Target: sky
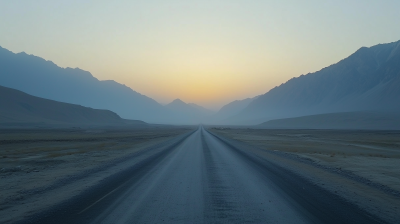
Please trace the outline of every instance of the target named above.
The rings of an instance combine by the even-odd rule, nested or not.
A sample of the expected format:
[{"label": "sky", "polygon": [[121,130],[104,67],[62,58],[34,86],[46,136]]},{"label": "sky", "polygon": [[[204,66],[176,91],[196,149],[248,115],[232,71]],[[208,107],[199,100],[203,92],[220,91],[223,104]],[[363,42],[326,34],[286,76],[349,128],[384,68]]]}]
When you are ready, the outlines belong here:
[{"label": "sky", "polygon": [[24,1],[20,0],[0,0],[0,46],[16,53],[23,51],[52,61],[60,67],[77,67],[90,72],[99,80],[114,80],[124,84],[138,92],[165,104],[177,98],[189,103],[194,103],[216,110],[231,101],[260,95],[294,77],[316,71],[335,63],[348,56],[361,47],[400,40],[400,0],[357,0],[337,1],[305,0],[301,1],[287,0],[272,1],[266,0],[149,0],[137,1],[71,0],[67,1],[47,0]]}]

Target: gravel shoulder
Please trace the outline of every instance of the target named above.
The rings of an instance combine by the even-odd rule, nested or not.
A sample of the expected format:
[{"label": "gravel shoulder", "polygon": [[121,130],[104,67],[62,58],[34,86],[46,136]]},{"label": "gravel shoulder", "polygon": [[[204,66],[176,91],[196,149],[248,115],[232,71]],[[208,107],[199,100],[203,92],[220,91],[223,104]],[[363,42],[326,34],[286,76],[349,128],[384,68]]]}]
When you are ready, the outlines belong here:
[{"label": "gravel shoulder", "polygon": [[157,144],[163,144],[180,135],[190,132],[194,128],[186,127],[161,127],[132,130],[85,130],[79,129],[57,130],[0,130],[0,223],[12,223],[53,206],[97,184],[106,178],[118,172],[127,168],[158,151]]},{"label": "gravel shoulder", "polygon": [[275,164],[298,174],[310,180],[314,183],[340,196],[363,209],[391,223],[397,223],[400,218],[400,133],[393,131],[349,131],[327,130],[270,130],[248,129],[234,129],[213,127],[209,130],[234,142]]}]

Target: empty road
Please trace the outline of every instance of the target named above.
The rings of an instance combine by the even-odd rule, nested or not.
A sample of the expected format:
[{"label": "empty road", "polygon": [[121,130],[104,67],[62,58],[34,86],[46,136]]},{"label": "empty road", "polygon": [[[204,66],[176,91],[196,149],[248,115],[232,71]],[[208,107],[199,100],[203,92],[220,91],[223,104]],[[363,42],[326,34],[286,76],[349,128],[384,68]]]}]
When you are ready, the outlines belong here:
[{"label": "empty road", "polygon": [[324,190],[300,177],[276,166],[266,160],[241,149],[230,141],[214,135],[200,126],[196,131],[175,140],[157,154],[134,166],[130,169],[122,172],[106,182],[59,206],[25,220],[24,223],[182,223],[332,223],[382,223],[377,219],[367,214],[334,194]]}]

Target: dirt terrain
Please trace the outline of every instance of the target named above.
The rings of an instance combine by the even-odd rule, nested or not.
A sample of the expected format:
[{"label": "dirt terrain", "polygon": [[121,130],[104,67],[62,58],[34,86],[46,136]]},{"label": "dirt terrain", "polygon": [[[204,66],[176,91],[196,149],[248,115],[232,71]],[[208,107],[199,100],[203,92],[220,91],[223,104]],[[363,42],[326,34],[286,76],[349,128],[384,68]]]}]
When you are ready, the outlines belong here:
[{"label": "dirt terrain", "polygon": [[72,196],[97,183],[103,179],[141,159],[133,157],[145,149],[188,132],[194,128],[188,127],[157,127],[141,129],[127,130],[102,130],[94,129],[90,130],[78,129],[46,130],[0,130],[0,223],[12,222],[58,203]]},{"label": "dirt terrain", "polygon": [[307,178],[326,189],[339,195],[362,208],[391,222],[396,223],[400,218],[400,131],[367,131],[335,130],[270,130],[241,128],[209,127],[211,131],[222,136],[253,146],[247,149],[259,155]]},{"label": "dirt terrain", "polygon": [[[218,172],[224,179],[227,188],[235,186],[236,196],[225,195],[227,200],[240,199],[240,195],[248,190],[238,190],[237,186],[245,184],[262,189],[257,183],[258,177],[251,181],[239,181],[238,177],[230,177],[237,175],[245,179],[257,174],[250,170],[244,172],[249,163],[256,170],[261,171],[249,160],[234,151],[255,154],[266,160],[259,162],[267,167],[271,164],[288,177],[302,176],[315,185],[309,185],[302,181],[291,181],[296,184],[282,188],[292,192],[296,190],[310,192],[321,187],[332,194],[326,200],[332,199],[331,206],[338,202],[333,200],[337,195],[364,211],[390,223],[396,223],[400,218],[400,132],[392,131],[351,131],[329,130],[281,130],[235,129],[212,127],[207,129],[227,140],[207,134],[193,134],[194,127],[160,127],[131,130],[68,129],[60,130],[0,130],[0,223],[13,223],[22,219],[26,220],[42,211],[57,207],[60,203],[75,198],[74,207],[85,203],[75,196],[86,195],[91,188],[101,193],[93,199],[94,207],[89,206],[83,210],[89,214],[93,211],[99,215],[98,210],[109,205],[108,201],[101,201],[105,196],[124,195],[123,187],[109,189],[103,184],[104,180],[126,171],[128,176],[143,173],[149,181],[134,181],[132,187],[142,186],[145,192],[149,183],[159,193],[169,189],[171,194],[175,192],[179,193],[175,199],[184,201],[188,198],[181,196],[182,192],[190,193],[201,185],[194,178],[193,173],[200,174],[199,170],[209,170],[211,181],[202,184],[213,190],[221,190],[219,186],[208,185],[212,183],[222,184],[222,179],[214,179],[215,169],[219,167]],[[158,172],[131,171],[132,166],[147,161],[141,166],[143,170],[159,168],[163,178],[149,178]],[[199,156],[201,152],[214,154],[208,168],[193,162],[204,162]],[[177,181],[167,178],[163,164],[170,168],[170,177],[181,173],[191,177]],[[165,205],[165,209],[172,208],[169,203],[149,205],[154,211]],[[221,197],[219,191],[205,195]],[[226,169],[229,164],[234,172],[228,174]],[[178,215],[175,210],[164,215]],[[168,182],[176,187],[164,188]],[[167,183],[152,184],[165,179]],[[178,185],[186,191],[175,190]],[[163,157],[172,159],[177,157],[174,163]],[[301,201],[298,195],[294,193],[293,197]],[[228,206],[223,209],[237,211]],[[149,219],[154,219],[152,215],[149,209]],[[196,172],[189,171],[189,167],[194,168]],[[125,186],[122,181],[116,185]],[[218,153],[226,153],[222,158]],[[236,179],[236,184],[228,183]],[[147,204],[155,200],[146,200]],[[211,209],[210,214],[218,210]],[[185,156],[192,158],[186,161]],[[256,175],[264,175],[262,171]],[[127,207],[122,206],[120,212]],[[261,216],[263,212],[254,214]],[[71,214],[76,214],[72,208]],[[143,215],[143,212],[133,214]],[[163,199],[162,195],[156,200]],[[175,166],[186,167],[181,169]],[[234,212],[232,217],[238,214]]]},{"label": "dirt terrain", "polygon": [[[313,223],[336,224],[372,223],[381,224],[386,223],[384,219],[370,213],[343,199],[335,193],[326,190],[303,177],[276,164],[272,160],[264,159],[253,154],[250,147],[210,132],[201,126],[196,130],[159,144],[148,151],[160,151],[155,154],[102,181],[77,195],[70,198],[63,203],[50,207],[45,211],[27,217],[19,223],[39,224],[102,223],[106,224],[131,223],[283,223],[288,224]],[[292,165],[289,161],[288,166]]]}]

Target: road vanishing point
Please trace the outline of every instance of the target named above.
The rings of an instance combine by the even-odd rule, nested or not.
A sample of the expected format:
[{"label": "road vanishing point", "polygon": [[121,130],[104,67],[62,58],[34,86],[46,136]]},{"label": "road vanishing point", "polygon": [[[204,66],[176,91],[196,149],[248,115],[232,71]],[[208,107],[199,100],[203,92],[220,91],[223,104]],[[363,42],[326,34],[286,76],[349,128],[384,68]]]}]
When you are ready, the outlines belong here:
[{"label": "road vanishing point", "polygon": [[325,190],[302,177],[280,167],[269,161],[241,148],[235,141],[213,134],[201,126],[197,130],[176,138],[163,144],[158,145],[159,151],[155,154],[108,178],[100,184],[89,189],[61,204],[46,211],[28,218],[20,223],[110,223],[114,224],[125,223],[282,223],[288,224],[315,223],[330,223],[334,224],[351,223],[383,223],[380,219],[365,212],[337,195]]}]

